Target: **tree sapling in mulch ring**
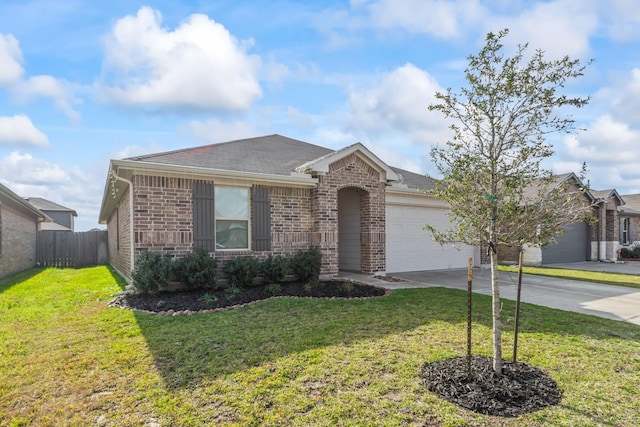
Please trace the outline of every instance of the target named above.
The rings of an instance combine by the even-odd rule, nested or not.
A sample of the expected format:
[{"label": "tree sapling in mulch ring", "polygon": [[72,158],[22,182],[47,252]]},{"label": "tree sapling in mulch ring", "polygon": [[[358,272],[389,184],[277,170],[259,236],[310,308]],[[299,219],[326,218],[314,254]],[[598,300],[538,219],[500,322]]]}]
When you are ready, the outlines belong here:
[{"label": "tree sapling in mulch ring", "polygon": [[521,362],[511,363],[504,361],[502,375],[495,375],[490,357],[473,356],[471,361],[472,369],[472,379],[469,383],[467,372],[467,357],[462,357],[424,364],[421,371],[423,383],[427,389],[448,401],[475,412],[488,415],[507,417],[514,417],[546,408],[558,404],[563,396],[555,381],[541,370]]}]

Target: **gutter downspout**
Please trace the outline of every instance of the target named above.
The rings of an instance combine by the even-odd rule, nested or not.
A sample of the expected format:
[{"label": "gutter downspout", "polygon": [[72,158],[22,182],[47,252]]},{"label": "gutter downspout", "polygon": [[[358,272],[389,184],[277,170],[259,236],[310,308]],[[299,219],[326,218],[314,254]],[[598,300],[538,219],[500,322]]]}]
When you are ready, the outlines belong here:
[{"label": "gutter downspout", "polygon": [[118,175],[116,171],[112,165],[111,174],[115,179],[126,183],[129,189],[130,193],[129,201],[130,219],[130,268],[129,275],[131,278],[133,272],[135,259],[134,254],[134,219],[133,196],[133,185],[131,181]]}]

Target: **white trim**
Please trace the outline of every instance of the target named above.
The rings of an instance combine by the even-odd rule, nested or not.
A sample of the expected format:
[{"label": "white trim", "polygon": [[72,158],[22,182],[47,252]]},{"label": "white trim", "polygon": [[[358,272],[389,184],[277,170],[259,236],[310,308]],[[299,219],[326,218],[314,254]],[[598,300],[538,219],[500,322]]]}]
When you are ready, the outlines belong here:
[{"label": "white trim", "polygon": [[352,145],[314,160],[308,162],[295,169],[298,173],[307,172],[315,172],[325,174],[329,173],[329,166],[339,160],[351,154],[355,154],[364,161],[376,169],[382,172],[380,179],[382,182],[391,181],[398,181],[400,178],[398,174],[363,145],[360,142]]},{"label": "white trim", "polygon": [[147,174],[156,174],[162,176],[181,177],[198,178],[211,177],[215,183],[215,178],[221,179],[228,178],[229,180],[242,181],[249,183],[260,182],[258,183],[278,184],[290,186],[315,187],[317,180],[309,175],[294,174],[296,176],[288,176],[248,172],[214,169],[201,167],[183,166],[138,161],[116,160],[112,160],[113,164],[119,168],[124,168],[133,172],[143,172]]}]

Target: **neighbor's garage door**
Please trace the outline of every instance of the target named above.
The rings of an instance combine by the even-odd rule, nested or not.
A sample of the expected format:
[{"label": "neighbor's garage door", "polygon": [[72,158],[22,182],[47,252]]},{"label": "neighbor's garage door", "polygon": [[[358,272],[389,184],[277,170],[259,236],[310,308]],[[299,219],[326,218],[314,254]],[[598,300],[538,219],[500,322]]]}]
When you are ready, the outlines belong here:
[{"label": "neighbor's garage door", "polygon": [[579,222],[570,225],[566,228],[564,234],[560,237],[556,239],[557,243],[543,247],[542,250],[542,264],[548,264],[574,262],[578,262],[587,260],[587,252],[590,245],[590,241],[587,223]]},{"label": "neighbor's garage door", "polygon": [[473,247],[463,246],[463,250],[458,250],[451,245],[442,246],[433,240],[430,232],[423,230],[423,226],[427,224],[432,225],[441,231],[449,228],[447,209],[432,207],[420,207],[388,204],[386,210],[386,271],[390,273],[397,272],[463,268],[467,267],[469,257],[473,257],[474,251]]}]

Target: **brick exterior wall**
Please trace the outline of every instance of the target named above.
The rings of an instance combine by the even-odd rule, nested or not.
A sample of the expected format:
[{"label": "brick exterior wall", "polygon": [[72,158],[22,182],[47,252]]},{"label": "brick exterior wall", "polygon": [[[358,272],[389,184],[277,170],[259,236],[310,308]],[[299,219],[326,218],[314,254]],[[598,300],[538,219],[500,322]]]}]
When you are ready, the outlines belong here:
[{"label": "brick exterior wall", "polygon": [[110,256],[110,264],[125,277],[129,277],[131,269],[130,254],[131,243],[130,232],[130,221],[129,188],[127,188],[120,200],[118,206],[107,223],[109,252]]},{"label": "brick exterior wall", "polygon": [[620,218],[617,209],[619,202],[615,197],[609,197],[605,203],[601,203],[593,210],[593,214],[598,220],[592,227],[591,233],[592,239],[591,260],[613,260],[617,258],[617,250],[620,246]]},{"label": "brick exterior wall", "polygon": [[385,244],[385,184],[380,181],[379,173],[354,153],[330,165],[328,174],[318,176],[319,180],[317,187],[312,193],[313,231],[312,241],[319,246],[323,255],[321,275],[335,275],[339,272],[338,251],[338,191],[344,188],[357,188],[362,190],[366,193],[361,198],[361,264],[362,272],[368,274],[385,270],[386,261]]},{"label": "brick exterior wall", "polygon": [[179,257],[191,252],[193,243],[193,214],[192,195],[193,181],[189,179],[138,175],[133,177],[134,193],[134,237],[136,254],[144,250],[167,252]]},{"label": "brick exterior wall", "polygon": [[[356,188],[363,190],[360,202],[361,212],[362,272],[369,273],[384,271],[386,259],[385,248],[385,184],[380,181],[379,172],[353,154],[331,165],[329,174],[317,176],[319,181],[315,189],[268,186],[271,212],[271,251],[217,251],[212,254],[218,261],[219,272],[223,269],[225,261],[241,256],[251,255],[264,260],[269,254],[291,257],[301,250],[306,250],[313,244],[319,244],[323,255],[322,275],[333,275],[338,273],[338,191],[344,188]],[[193,179],[134,175],[132,179],[134,199],[134,248],[136,255],[145,250],[165,252],[179,258],[193,250]],[[116,209],[108,221],[109,243],[112,264],[120,273],[129,278],[131,273],[130,256],[130,235],[129,188],[122,196]]]},{"label": "brick exterior wall", "polygon": [[0,278],[8,276],[35,266],[36,260],[37,225],[33,218],[29,217],[10,207],[5,204],[0,203],[0,238],[2,247],[0,253]]}]

